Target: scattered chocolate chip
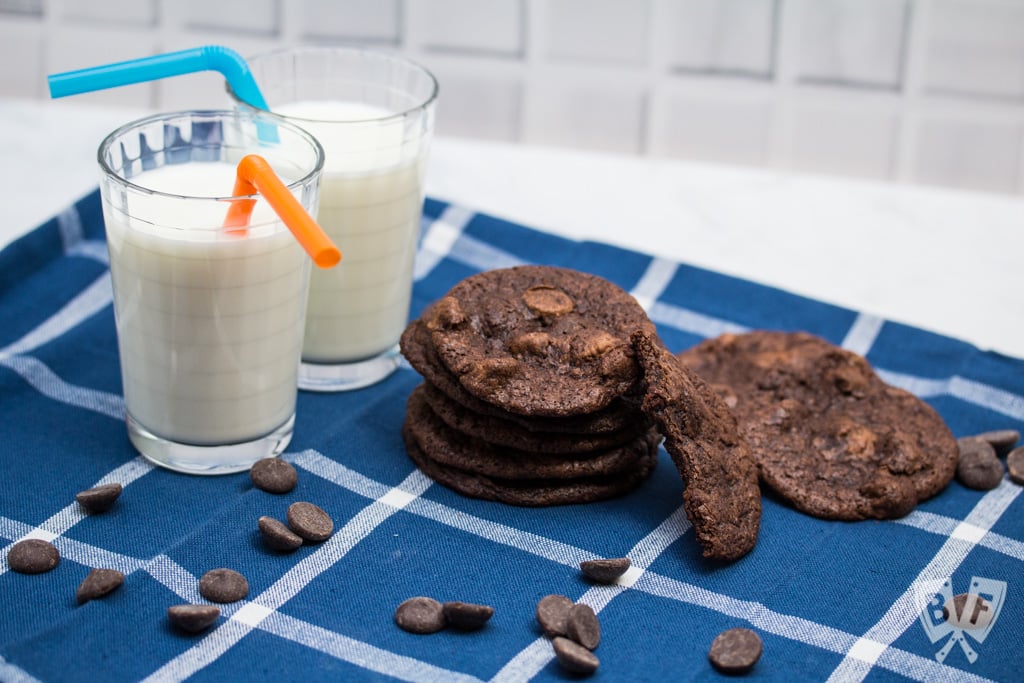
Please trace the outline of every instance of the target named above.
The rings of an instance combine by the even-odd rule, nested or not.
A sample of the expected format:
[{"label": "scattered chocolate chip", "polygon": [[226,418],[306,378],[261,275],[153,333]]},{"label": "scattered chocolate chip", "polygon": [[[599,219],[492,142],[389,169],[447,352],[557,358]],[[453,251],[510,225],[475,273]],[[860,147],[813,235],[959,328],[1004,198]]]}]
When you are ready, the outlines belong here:
[{"label": "scattered chocolate chip", "polygon": [[261,516],[258,520],[258,527],[262,535],[265,545],[272,550],[280,552],[290,552],[295,550],[303,544],[303,538],[291,531],[285,524],[269,516]]},{"label": "scattered chocolate chip", "polygon": [[746,628],[732,628],[721,633],[715,638],[709,651],[709,660],[720,672],[733,674],[745,673],[751,669],[761,656],[762,652],[762,641],[756,632]]},{"label": "scattered chocolate chip", "polygon": [[446,625],[444,609],[441,603],[431,598],[419,596],[407,599],[398,606],[394,615],[394,620],[399,627],[408,632],[418,634],[429,634],[442,630]]},{"label": "scattered chocolate chip", "polygon": [[305,502],[294,502],[287,508],[287,515],[288,527],[305,541],[316,542],[321,542],[329,538],[333,531],[333,522],[329,515],[321,508],[311,503]]},{"label": "scattered chocolate chip", "polygon": [[93,568],[77,588],[76,597],[78,604],[83,604],[91,600],[102,598],[121,586],[126,576],[118,570],[102,568]]},{"label": "scattered chocolate chip", "polygon": [[589,578],[597,582],[607,584],[612,584],[619,578],[629,569],[631,562],[627,556],[622,558],[602,559],[585,561],[580,563],[580,568],[583,574]]},{"label": "scattered chocolate chip", "polygon": [[490,606],[454,601],[442,603],[445,622],[449,625],[460,630],[476,630],[484,626],[494,613],[494,609]]},{"label": "scattered chocolate chip", "polygon": [[1016,446],[1019,441],[1021,436],[1019,431],[1011,429],[1003,429],[990,431],[978,434],[973,437],[987,442],[992,445],[996,453],[997,457],[1004,457]]},{"label": "scattered chocolate chip", "polygon": [[77,501],[87,512],[94,513],[99,513],[107,511],[112,507],[123,491],[123,486],[119,483],[110,483],[97,486],[77,493],[75,497]]},{"label": "scattered chocolate chip", "polygon": [[566,635],[575,642],[590,650],[594,650],[600,642],[601,634],[600,623],[594,611],[588,604],[575,604],[569,610],[566,622]]},{"label": "scattered chocolate chip", "polygon": [[550,637],[566,635],[567,622],[569,611],[574,603],[568,598],[562,595],[553,594],[546,596],[539,601],[536,608],[536,617],[545,634]]},{"label": "scattered chocolate chip", "polygon": [[556,637],[551,641],[558,662],[563,668],[572,673],[591,674],[599,667],[599,659],[589,650],[566,637]]},{"label": "scattered chocolate chip", "polygon": [[1005,470],[1001,461],[996,457],[994,448],[986,441],[974,438],[964,438],[957,441],[960,447],[960,454],[956,471],[957,478],[963,485],[976,490],[988,490],[996,488],[1000,484]]},{"label": "scattered chocolate chip", "polygon": [[298,475],[294,466],[278,457],[268,457],[255,462],[250,469],[250,477],[254,485],[258,488],[269,493],[280,494],[292,491],[298,483]]},{"label": "scattered chocolate chip", "polygon": [[984,456],[989,457],[995,457],[996,453],[992,444],[985,440],[975,436],[957,438],[957,443],[959,454],[961,458],[970,453],[979,453]]},{"label": "scattered chocolate chip", "polygon": [[249,584],[245,577],[238,572],[227,568],[217,568],[209,571],[200,578],[199,591],[202,596],[208,600],[219,603],[231,603],[245,598],[249,591]]},{"label": "scattered chocolate chip", "polygon": [[206,629],[214,623],[220,615],[221,609],[212,605],[190,604],[185,604],[169,607],[167,613],[169,621],[180,629],[189,633],[197,633]]},{"label": "scattered chocolate chip", "polygon": [[11,570],[25,574],[37,574],[50,571],[58,565],[60,558],[59,552],[53,544],[41,539],[26,539],[14,544],[8,552],[7,561]]},{"label": "scattered chocolate chip", "polygon": [[1006,464],[1010,479],[1018,485],[1024,485],[1024,445],[1013,450],[1007,455]]}]

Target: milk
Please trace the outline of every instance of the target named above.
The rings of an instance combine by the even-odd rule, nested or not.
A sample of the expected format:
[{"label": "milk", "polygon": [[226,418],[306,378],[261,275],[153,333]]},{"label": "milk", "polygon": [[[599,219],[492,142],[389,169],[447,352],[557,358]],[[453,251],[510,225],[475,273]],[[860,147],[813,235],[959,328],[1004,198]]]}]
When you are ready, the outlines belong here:
[{"label": "milk", "polygon": [[274,112],[288,117],[315,136],[325,148],[325,164],[321,179],[318,221],[344,254],[341,264],[328,271],[312,272],[302,361],[326,364],[355,362],[376,356],[395,346],[406,324],[411,298],[413,265],[423,200],[423,184],[427,155],[427,142],[420,137],[405,138],[401,117],[380,121],[389,111],[363,104],[329,101],[305,101],[274,107]]},{"label": "milk", "polygon": [[[240,443],[265,436],[290,420],[294,413],[309,259],[262,198],[255,206],[250,229],[232,232],[216,229],[229,203],[199,202],[178,198],[147,198],[133,206],[114,208],[116,201],[104,201],[106,232],[110,251],[117,330],[126,406],[129,416],[156,436],[175,442],[198,445]],[[202,197],[231,196],[236,168],[224,162],[176,164],[146,171],[129,179],[132,184],[167,193]]]}]

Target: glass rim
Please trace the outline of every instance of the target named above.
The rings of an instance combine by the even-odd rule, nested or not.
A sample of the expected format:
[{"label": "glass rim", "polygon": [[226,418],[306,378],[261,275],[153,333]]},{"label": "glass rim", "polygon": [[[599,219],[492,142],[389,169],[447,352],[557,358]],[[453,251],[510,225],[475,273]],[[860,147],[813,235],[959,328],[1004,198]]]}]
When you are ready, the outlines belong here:
[{"label": "glass rim", "polygon": [[431,71],[418,62],[396,53],[387,51],[348,46],[298,46],[278,48],[254,54],[245,59],[250,64],[257,60],[285,54],[318,53],[343,53],[368,56],[406,65],[426,76],[430,84],[430,92],[418,103],[400,111],[382,116],[337,120],[275,114],[272,110],[258,108],[242,100],[238,97],[229,83],[225,82],[227,93],[234,101],[255,111],[270,113],[294,121],[330,124],[359,124],[384,122],[403,118],[414,112],[427,110],[436,100],[439,93],[439,83]]},{"label": "glass rim", "polygon": [[322,171],[325,159],[325,152],[319,141],[311,134],[302,128],[292,123],[286,118],[264,110],[245,111],[209,109],[205,110],[184,110],[154,114],[125,123],[108,134],[102,141],[97,150],[97,161],[104,175],[122,186],[147,195],[186,200],[224,202],[232,200],[258,198],[259,194],[254,192],[246,195],[199,196],[181,194],[156,190],[139,185],[124,177],[110,166],[105,159],[106,153],[117,139],[130,131],[158,121],[164,121],[176,118],[218,118],[249,119],[254,121],[258,118],[268,119],[276,125],[285,127],[291,132],[308,142],[313,149],[316,160],[311,170],[302,177],[287,184],[287,189],[292,190],[307,184]]}]

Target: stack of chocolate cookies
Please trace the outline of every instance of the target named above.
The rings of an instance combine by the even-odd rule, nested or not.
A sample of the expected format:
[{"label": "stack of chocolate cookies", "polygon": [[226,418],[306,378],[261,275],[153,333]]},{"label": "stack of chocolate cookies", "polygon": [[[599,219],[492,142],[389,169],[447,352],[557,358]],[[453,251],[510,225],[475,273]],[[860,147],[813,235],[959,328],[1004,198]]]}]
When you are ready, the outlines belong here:
[{"label": "stack of chocolate cookies", "polygon": [[427,380],[411,393],[402,432],[409,456],[429,477],[465,495],[523,506],[538,506],[590,502],[625,494],[646,479],[655,466],[660,438],[639,408],[639,370],[629,336],[638,329],[654,335],[654,327],[633,296],[602,278],[571,270],[537,265],[486,271],[463,280],[407,327],[400,343],[405,358]]}]

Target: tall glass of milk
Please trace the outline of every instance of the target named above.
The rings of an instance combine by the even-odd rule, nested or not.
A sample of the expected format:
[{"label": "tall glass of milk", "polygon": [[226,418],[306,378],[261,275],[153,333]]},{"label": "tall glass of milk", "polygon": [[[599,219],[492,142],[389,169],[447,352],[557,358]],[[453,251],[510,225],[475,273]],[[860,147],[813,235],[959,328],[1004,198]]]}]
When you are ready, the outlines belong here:
[{"label": "tall glass of milk", "polygon": [[[414,260],[422,212],[424,177],[434,125],[437,82],[426,69],[402,58],[379,52],[339,47],[307,47],[273,51],[246,60],[271,110],[312,133],[323,145],[325,154],[318,222],[344,253],[344,260],[334,269],[312,273],[299,387],[316,391],[343,391],[367,386],[386,378],[399,364],[398,342],[409,315]],[[235,98],[237,105],[244,110],[248,106]]]},{"label": "tall glass of milk", "polygon": [[[129,439],[142,455],[161,466],[192,473],[216,474],[245,470],[256,460],[281,453],[292,437],[310,268],[308,256],[262,196],[232,197],[238,161],[250,152],[263,156],[307,212],[316,213],[324,151],[309,133],[271,114],[235,111],[165,113],[130,123],[111,133],[98,148],[102,200],[110,260],[119,351]],[[255,200],[250,224],[244,228],[223,228],[229,205],[241,199]]]}]

